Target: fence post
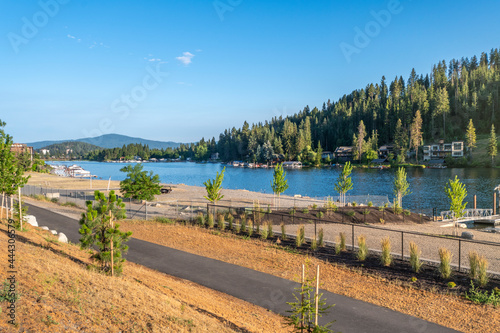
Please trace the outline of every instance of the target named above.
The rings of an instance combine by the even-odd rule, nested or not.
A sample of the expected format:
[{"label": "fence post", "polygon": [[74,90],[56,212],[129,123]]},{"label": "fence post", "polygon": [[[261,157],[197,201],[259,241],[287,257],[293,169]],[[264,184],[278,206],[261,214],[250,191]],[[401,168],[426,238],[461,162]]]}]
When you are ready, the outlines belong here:
[{"label": "fence post", "polygon": [[401,256],[403,262],[404,260],[404,232],[401,232]]},{"label": "fence post", "polygon": [[460,273],[461,269],[461,240],[459,237],[458,241],[459,239],[459,248],[458,263],[458,270]]},{"label": "fence post", "polygon": [[314,222],[314,229],[315,239],[317,239],[317,219],[315,219]]},{"label": "fence post", "polygon": [[354,253],[354,244],[355,240],[354,231],[354,224],[352,224],[352,250]]},{"label": "fence post", "polygon": [[147,199],[145,202],[145,206],[144,204],[145,208],[145,219],[148,220],[148,216],[147,205]]}]

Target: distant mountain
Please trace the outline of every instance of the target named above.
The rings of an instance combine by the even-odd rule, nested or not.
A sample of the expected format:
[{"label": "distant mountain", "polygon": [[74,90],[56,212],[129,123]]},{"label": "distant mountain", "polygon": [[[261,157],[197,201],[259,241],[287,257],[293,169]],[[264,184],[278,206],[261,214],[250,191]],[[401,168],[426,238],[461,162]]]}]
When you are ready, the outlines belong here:
[{"label": "distant mountain", "polygon": [[177,142],[167,141],[168,142],[150,140],[139,138],[131,137],[123,135],[115,134],[106,134],[97,137],[91,138],[85,138],[74,140],[62,140],[46,141],[42,141],[27,143],[28,146],[33,146],[34,149],[39,149],[44,148],[51,145],[66,142],[83,142],[87,143],[103,148],[120,148],[124,145],[133,144],[139,144],[148,145],[151,149],[155,148],[160,149],[164,148],[165,149],[170,147],[175,149],[181,145]]}]

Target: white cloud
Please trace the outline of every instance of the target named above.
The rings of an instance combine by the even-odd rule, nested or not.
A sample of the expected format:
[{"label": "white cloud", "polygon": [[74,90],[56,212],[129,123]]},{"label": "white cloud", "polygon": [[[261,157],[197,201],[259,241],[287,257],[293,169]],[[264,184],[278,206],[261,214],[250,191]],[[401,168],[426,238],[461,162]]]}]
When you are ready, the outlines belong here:
[{"label": "white cloud", "polygon": [[67,34],[67,36],[68,38],[78,40],[76,41],[81,42],[81,39],[76,37],[69,34]]},{"label": "white cloud", "polygon": [[184,51],[183,56],[176,57],[177,61],[178,60],[185,65],[189,65],[192,61],[192,58],[195,56],[191,53],[189,52],[185,52]]}]

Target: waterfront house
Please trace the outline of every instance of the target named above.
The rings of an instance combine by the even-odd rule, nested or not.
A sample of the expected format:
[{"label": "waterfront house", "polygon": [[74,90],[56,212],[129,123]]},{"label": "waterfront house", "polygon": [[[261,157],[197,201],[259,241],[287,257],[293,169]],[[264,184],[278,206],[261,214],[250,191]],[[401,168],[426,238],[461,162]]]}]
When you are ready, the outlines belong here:
[{"label": "waterfront house", "polygon": [[454,141],[450,143],[445,143],[444,140],[440,140],[438,143],[434,143],[429,145],[423,145],[423,161],[437,160],[435,159],[443,160],[449,156],[456,158],[463,157],[464,155],[464,141]]},{"label": "waterfront house", "polygon": [[353,159],[353,147],[351,146],[340,146],[335,149],[334,153],[337,160],[337,162],[343,162],[352,161]]},{"label": "waterfront house", "polygon": [[299,161],[285,161],[287,162],[283,162],[282,166],[285,168],[302,168],[302,163]]},{"label": "waterfront house", "polygon": [[379,158],[387,159],[392,152],[393,154],[394,148],[392,145],[382,145],[378,150],[378,154]]}]

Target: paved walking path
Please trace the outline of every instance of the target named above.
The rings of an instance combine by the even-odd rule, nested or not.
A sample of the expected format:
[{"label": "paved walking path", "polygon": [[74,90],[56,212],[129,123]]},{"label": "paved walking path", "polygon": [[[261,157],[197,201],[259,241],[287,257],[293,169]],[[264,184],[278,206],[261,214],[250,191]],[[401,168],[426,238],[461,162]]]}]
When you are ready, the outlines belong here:
[{"label": "paved walking path", "polygon": [[[128,243],[129,249],[126,259],[132,262],[160,271],[164,273],[191,281],[249,302],[286,316],[290,307],[285,303],[294,301],[292,294],[297,283],[253,270],[144,241],[132,238]],[[319,322],[325,323],[336,320],[332,327],[336,332],[376,333],[423,332],[457,332],[451,329],[375,305],[329,292],[323,291],[327,304],[336,304]],[[48,227],[64,233],[72,243],[78,243],[80,237],[78,233],[79,225],[77,220],[29,204],[29,213],[36,216],[39,225]]]}]

